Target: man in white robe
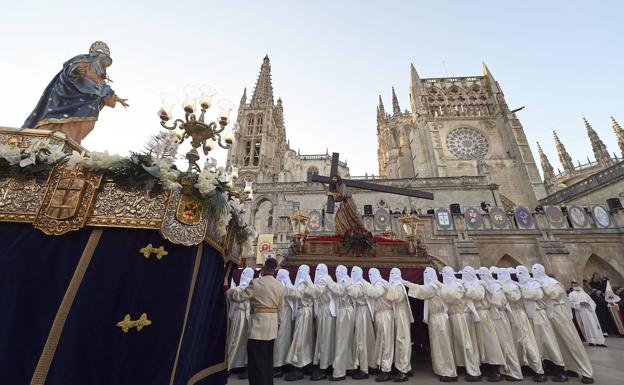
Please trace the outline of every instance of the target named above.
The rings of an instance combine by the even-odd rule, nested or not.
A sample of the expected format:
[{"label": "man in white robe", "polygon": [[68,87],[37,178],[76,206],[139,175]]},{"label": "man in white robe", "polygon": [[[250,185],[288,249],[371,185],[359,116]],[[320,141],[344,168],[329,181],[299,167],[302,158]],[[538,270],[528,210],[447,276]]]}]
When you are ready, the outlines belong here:
[{"label": "man in white robe", "polygon": [[314,352],[314,335],[315,331],[314,318],[314,286],[310,276],[310,270],[308,265],[301,265],[298,270],[295,282],[295,287],[297,291],[297,303],[295,311],[295,327],[290,348],[287,355],[286,362],[293,366],[293,371],[285,376],[285,381],[291,381],[302,380],[304,377],[302,370],[304,367],[312,363]]},{"label": "man in white robe", "polygon": [[515,271],[521,291],[526,313],[531,322],[533,330],[539,349],[542,360],[546,360],[550,361],[552,367],[545,367],[552,376],[552,381],[557,382],[562,382],[569,381],[565,373],[563,356],[558,343],[553,326],[547,314],[547,305],[544,298],[544,293],[540,283],[531,277],[528,270],[525,266],[520,265],[516,267]]},{"label": "man in white robe", "polygon": [[394,382],[402,382],[408,380],[408,374],[411,370],[411,325],[414,321],[406,289],[404,285],[400,269],[394,268],[390,270],[389,280],[389,284],[395,292],[396,299],[393,303],[395,332],[394,355],[394,365],[398,372],[392,376]]},{"label": "man in white robe", "polygon": [[274,355],[273,359],[274,371],[274,377],[282,377],[282,366],[286,365],[286,358],[291,345],[292,339],[293,324],[298,297],[297,291],[292,283],[290,279],[289,271],[285,269],[280,269],[277,273],[277,280],[283,285],[284,291],[284,306],[282,307],[281,322],[279,327],[277,336],[274,343]]},{"label": "man in white robe", "polygon": [[423,275],[424,285],[419,285],[406,281],[404,283],[408,289],[408,295],[418,299],[424,300],[423,318],[423,322],[428,325],[432,364],[434,372],[442,382],[452,382],[457,381],[457,376],[452,347],[450,326],[445,299],[449,294],[449,289],[438,280],[437,273],[432,267],[426,267]]},{"label": "man in white robe", "polygon": [[250,305],[248,298],[240,301],[233,294],[236,292],[242,292],[254,278],[254,270],[251,268],[245,268],[241,274],[238,287],[232,285],[226,292],[226,296],[228,303],[228,316],[229,320],[228,343],[228,370],[242,368],[244,370],[237,376],[241,379],[247,379],[247,347],[249,328]]},{"label": "man in white robe", "polygon": [[485,296],[485,288],[477,277],[475,269],[470,266],[465,266],[462,272],[462,281],[466,289],[466,299],[471,300],[474,304],[478,317],[474,323],[480,355],[480,361],[487,373],[487,378],[488,382],[498,382],[502,380],[500,372],[500,367],[505,365],[505,361],[496,328],[490,312],[490,305]]},{"label": "man in white robe", "polygon": [[347,268],[343,265],[338,265],[336,269],[336,282],[328,281],[328,287],[335,300],[336,306],[336,318],[335,351],[333,363],[333,374],[329,381],[340,381],[346,379],[347,370],[352,370],[354,366],[353,360],[354,336],[354,327],[355,319],[354,308],[352,300],[348,294],[348,290],[352,283]]},{"label": "man in white robe", "polygon": [[354,366],[357,370],[351,375],[352,379],[365,379],[369,377],[369,367],[375,367],[375,361],[374,351],[375,343],[375,332],[372,321],[373,311],[373,303],[364,293],[364,284],[363,271],[358,265],[351,268],[351,277],[352,283],[348,288],[348,294],[354,302],[355,308],[354,343]]},{"label": "man in white robe", "polygon": [[481,377],[480,364],[480,357],[474,323],[479,318],[473,303],[465,298],[466,290],[461,280],[455,277],[455,272],[449,265],[442,269],[443,284],[448,288],[448,294],[444,300],[447,305],[452,338],[455,363],[458,367],[465,367],[467,373],[465,380],[469,382],[473,382],[480,381]]},{"label": "man in white robe", "polygon": [[315,381],[327,378],[326,370],[332,365],[334,359],[336,316],[336,306],[334,298],[328,287],[333,281],[328,272],[326,264],[318,264],[316,270],[314,280],[315,313],[316,317],[316,338],[313,362],[314,365],[311,380]]},{"label": "man in white robe", "polygon": [[577,321],[586,340],[590,346],[596,346],[606,347],[604,335],[595,312],[596,305],[592,298],[591,298],[575,280],[571,284],[572,290],[568,295],[569,304],[574,311]]},{"label": "man in white robe", "polygon": [[374,300],[374,320],[376,332],[374,351],[375,364],[381,371],[377,376],[375,382],[385,382],[391,379],[391,372],[394,355],[394,319],[392,303],[395,299],[395,291],[390,287],[389,283],[382,278],[379,270],[372,267],[369,271],[369,279],[370,283],[365,283],[365,295]]},{"label": "man in white robe", "polygon": [[535,373],[533,377],[533,382],[543,382],[547,381],[542,364],[542,360],[537,342],[531,324],[524,307],[520,285],[511,279],[511,272],[515,273],[515,269],[511,268],[498,268],[496,271],[497,281],[501,283],[503,291],[510,307],[510,318],[513,320],[512,325],[512,335],[515,342],[518,354],[518,358],[522,366],[527,366],[532,369]]},{"label": "man in white robe", "polygon": [[478,275],[486,291],[486,299],[490,306],[489,310],[491,315],[504,357],[505,364],[501,369],[502,373],[507,381],[521,381],[523,377],[515,343],[513,337],[509,316],[511,312],[508,302],[503,291],[502,284],[494,279],[490,269],[482,267],[478,269]]},{"label": "man in white robe", "polygon": [[546,275],[544,266],[540,264],[533,264],[532,269],[533,277],[540,282],[545,296],[550,300],[552,308],[551,318],[552,322],[566,366],[571,367],[576,367],[577,371],[582,376],[581,382],[585,384],[590,384],[594,382],[593,377],[593,369],[586,351],[573,323],[571,310],[567,303],[567,296],[564,286],[556,280]]}]

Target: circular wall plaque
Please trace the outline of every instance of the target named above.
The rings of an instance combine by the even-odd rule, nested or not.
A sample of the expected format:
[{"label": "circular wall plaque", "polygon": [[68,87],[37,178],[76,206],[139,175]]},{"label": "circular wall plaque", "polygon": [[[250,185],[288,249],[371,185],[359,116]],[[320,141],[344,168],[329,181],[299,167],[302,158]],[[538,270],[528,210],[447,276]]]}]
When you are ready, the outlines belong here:
[{"label": "circular wall plaque", "polygon": [[533,218],[530,211],[525,207],[517,207],[515,210],[515,216],[518,226],[522,228],[527,229],[531,227],[533,222]]},{"label": "circular wall plaque", "polygon": [[552,227],[561,228],[565,226],[565,219],[563,214],[560,208],[555,206],[550,206],[545,208],[545,212],[548,220]]},{"label": "circular wall plaque", "polygon": [[492,224],[495,228],[502,229],[507,227],[508,223],[507,219],[507,215],[501,208],[497,207],[493,208],[491,208],[489,212],[489,217]]},{"label": "circular wall plaque", "polygon": [[483,223],[482,217],[480,213],[477,209],[473,207],[468,207],[470,208],[467,208],[464,214],[465,219],[466,223],[470,228],[475,229],[480,229],[482,226],[482,221]]},{"label": "circular wall plaque", "polygon": [[609,214],[607,210],[602,206],[594,206],[592,210],[593,216],[596,223],[601,227],[607,227],[609,226],[611,222]]},{"label": "circular wall plaque", "polygon": [[452,218],[451,214],[448,209],[442,208],[438,208],[435,213],[436,221],[439,228],[443,230],[447,230],[452,228]]},{"label": "circular wall plaque", "polygon": [[459,159],[467,160],[472,159],[483,158],[487,153],[489,149],[489,144],[485,136],[475,129],[466,127],[454,129],[447,134],[446,141],[447,147],[452,154]]},{"label": "circular wall plaque", "polygon": [[572,222],[575,227],[584,227],[587,225],[588,219],[584,209],[578,206],[572,206],[568,208],[568,215]]}]

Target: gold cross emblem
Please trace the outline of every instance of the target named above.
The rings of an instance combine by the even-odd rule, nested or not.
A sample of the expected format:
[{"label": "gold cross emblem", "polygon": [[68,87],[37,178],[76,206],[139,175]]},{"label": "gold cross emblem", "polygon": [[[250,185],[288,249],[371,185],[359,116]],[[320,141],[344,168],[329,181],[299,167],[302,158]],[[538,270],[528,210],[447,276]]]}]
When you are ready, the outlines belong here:
[{"label": "gold cross emblem", "polygon": [[164,256],[168,255],[168,253],[163,246],[156,248],[150,243],[138,251],[147,259],[149,258],[152,253],[154,253],[157,260],[161,260]]},{"label": "gold cross emblem", "polygon": [[126,314],[121,321],[117,322],[116,326],[120,328],[124,333],[128,333],[130,329],[134,328],[138,331],[141,331],[143,328],[152,324],[152,321],[148,319],[146,313],[142,313],[138,320],[132,320],[130,314]]}]

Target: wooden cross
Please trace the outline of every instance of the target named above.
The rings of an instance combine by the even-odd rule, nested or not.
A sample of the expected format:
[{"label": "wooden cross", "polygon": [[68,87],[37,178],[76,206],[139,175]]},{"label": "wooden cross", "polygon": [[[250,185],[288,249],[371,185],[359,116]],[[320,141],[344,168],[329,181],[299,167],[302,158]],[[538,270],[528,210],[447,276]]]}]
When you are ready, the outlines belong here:
[{"label": "wooden cross", "polygon": [[[431,200],[435,199],[433,193],[421,191],[371,183],[357,180],[342,179],[346,186],[367,190],[382,192]],[[308,180],[312,182],[318,182],[328,184],[331,192],[335,192],[332,183],[332,176],[338,176],[338,169],[339,153],[332,153],[332,158],[330,172],[330,176],[321,176],[317,174],[312,174]],[[326,213],[334,213],[334,205],[335,203],[332,196],[328,196]]]}]

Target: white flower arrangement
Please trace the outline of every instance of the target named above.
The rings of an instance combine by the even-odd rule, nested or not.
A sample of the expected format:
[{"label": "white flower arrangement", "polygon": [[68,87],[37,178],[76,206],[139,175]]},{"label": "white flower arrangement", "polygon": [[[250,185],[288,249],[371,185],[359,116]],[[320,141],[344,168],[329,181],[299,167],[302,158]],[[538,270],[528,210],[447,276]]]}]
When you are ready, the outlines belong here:
[{"label": "white flower arrangement", "polygon": [[49,139],[47,140],[34,140],[26,149],[22,150],[16,145],[6,144],[0,144],[0,158],[5,159],[11,166],[19,164],[21,168],[32,166],[48,165],[52,166],[58,162],[66,158],[67,154],[63,150],[63,146],[51,144]]},{"label": "white flower arrangement", "polygon": [[110,168],[114,164],[124,159],[123,157],[117,154],[109,154],[108,151],[100,152],[91,152],[83,154],[74,151],[68,161],[68,167],[73,168],[79,166],[86,169],[97,170],[104,170]]},{"label": "white flower arrangement", "polygon": [[159,168],[159,172],[158,179],[162,185],[164,189],[173,190],[178,190],[182,188],[181,184],[178,182],[181,174],[179,170],[175,169],[173,166],[173,160],[168,158],[162,158],[154,160],[154,165]]},{"label": "white flower arrangement", "polygon": [[218,177],[217,173],[204,169],[199,174],[195,186],[199,191],[202,196],[205,196],[215,190],[218,184]]}]

